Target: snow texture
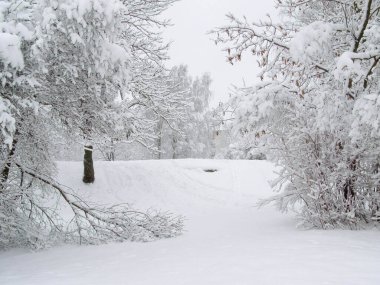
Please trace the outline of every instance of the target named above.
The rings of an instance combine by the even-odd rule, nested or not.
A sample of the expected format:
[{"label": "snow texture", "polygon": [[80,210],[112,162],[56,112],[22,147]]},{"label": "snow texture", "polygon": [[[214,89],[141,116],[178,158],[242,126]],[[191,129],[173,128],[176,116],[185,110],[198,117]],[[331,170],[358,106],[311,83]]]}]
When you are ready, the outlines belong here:
[{"label": "snow texture", "polygon": [[318,21],[304,27],[295,35],[290,44],[290,54],[296,61],[309,63],[319,59],[323,54],[321,54],[327,50],[332,50],[330,48],[333,29],[333,24]]},{"label": "snow texture", "polygon": [[9,101],[0,97],[0,126],[2,134],[4,137],[4,144],[9,145],[11,145],[12,141],[12,137],[11,135],[15,130],[15,120],[10,113],[10,105]]},{"label": "snow texture", "polygon": [[22,53],[20,49],[21,43],[21,42],[18,36],[7,33],[0,33],[0,59],[3,63],[5,66],[9,65],[13,68],[17,69],[21,69],[20,70],[24,68],[24,62]]},{"label": "snow texture", "polygon": [[[83,285],[112,284],[174,284],[216,284],[220,285],[243,284],[343,284],[380,284],[380,254],[379,231],[327,231],[313,230],[305,231],[296,229],[293,217],[283,215],[269,207],[258,209],[253,206],[259,199],[270,196],[271,192],[268,181],[274,178],[273,165],[264,161],[173,160],[169,161],[96,162],[97,179],[95,185],[83,185],[81,181],[82,164],[78,162],[62,162],[58,164],[60,181],[76,189],[88,199],[102,203],[131,202],[138,208],[156,207],[173,211],[187,217],[187,230],[182,237],[150,243],[127,243],[96,246],[65,246],[34,253],[23,250],[14,250],[0,253],[0,285],[35,284],[79,284]],[[211,169],[216,172],[205,172]]]}]

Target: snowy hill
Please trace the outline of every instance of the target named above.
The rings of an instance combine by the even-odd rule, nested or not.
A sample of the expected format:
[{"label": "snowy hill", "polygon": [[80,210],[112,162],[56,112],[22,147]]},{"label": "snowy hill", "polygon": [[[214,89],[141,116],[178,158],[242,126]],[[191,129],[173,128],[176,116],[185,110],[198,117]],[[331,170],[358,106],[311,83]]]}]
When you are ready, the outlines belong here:
[{"label": "snowy hill", "polygon": [[273,167],[270,163],[264,162],[240,161],[206,160],[193,160],[133,161],[127,162],[95,162],[96,182],[92,185],[84,185],[81,180],[83,169],[82,162],[62,162],[58,163],[59,173],[59,181],[63,184],[77,190],[79,194],[87,199],[94,199],[98,202],[107,203],[115,203],[126,202],[134,204],[138,208],[147,208],[151,207],[164,209],[187,215],[194,212],[194,208],[202,208],[228,206],[243,206],[251,207],[259,197],[266,197],[272,193],[267,182],[275,177],[273,173]]},{"label": "snowy hill", "polygon": [[271,193],[268,181],[274,178],[273,167],[269,162],[259,161],[176,160],[168,161],[100,162],[95,163],[96,180],[94,185],[87,186],[81,182],[82,162],[62,162],[58,164],[60,182],[77,190],[85,198],[103,204],[127,202],[142,210],[151,207],[170,211],[186,216],[186,231],[181,237],[150,243],[127,243],[96,246],[66,246],[35,253],[18,250],[0,253],[0,284],[92,284],[163,284],[167,285],[192,284],[333,284],[380,284],[380,231],[307,231],[296,229],[296,222],[293,217],[280,214],[270,207],[259,209],[253,207],[259,198],[268,197]]}]

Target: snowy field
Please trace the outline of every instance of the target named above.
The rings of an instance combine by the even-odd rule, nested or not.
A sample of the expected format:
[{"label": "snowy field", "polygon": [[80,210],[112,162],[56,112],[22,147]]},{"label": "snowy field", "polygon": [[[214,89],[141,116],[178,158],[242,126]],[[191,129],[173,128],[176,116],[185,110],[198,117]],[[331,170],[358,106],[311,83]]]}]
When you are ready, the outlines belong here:
[{"label": "snowy field", "polygon": [[[179,160],[172,161],[96,162],[96,184],[89,186],[82,185],[82,162],[59,162],[59,181],[78,190],[84,197],[103,204],[126,202],[133,203],[136,208],[158,208],[171,211],[186,216],[186,232],[178,238],[148,243],[127,243],[96,246],[63,246],[39,252],[31,252],[24,250],[13,250],[0,253],[0,285],[35,284],[41,285],[66,284],[98,285],[113,284],[157,284],[174,285],[187,284],[191,285],[208,284],[228,285],[253,284],[354,284],[380,284],[380,231],[333,231],[301,230],[296,228],[296,222],[293,217],[280,214],[272,207],[258,209],[253,206],[259,198],[267,197],[272,194],[267,181],[273,179],[273,166],[267,162],[257,161]],[[208,168],[217,172],[204,172]]]}]

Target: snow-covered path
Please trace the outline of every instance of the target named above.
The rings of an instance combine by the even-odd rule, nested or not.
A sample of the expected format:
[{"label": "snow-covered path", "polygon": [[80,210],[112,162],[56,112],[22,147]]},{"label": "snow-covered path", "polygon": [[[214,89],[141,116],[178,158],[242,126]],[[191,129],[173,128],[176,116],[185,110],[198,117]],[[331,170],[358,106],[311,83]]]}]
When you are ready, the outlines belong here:
[{"label": "snow-covered path", "polygon": [[[66,246],[35,253],[18,250],[0,253],[0,284],[103,284],[163,284],[167,285],[194,284],[293,284],[380,284],[380,231],[303,231],[295,228],[295,222],[292,217],[283,215],[268,207],[259,210],[253,206],[257,199],[271,195],[267,181],[273,178],[273,166],[266,162],[254,161],[177,160],[172,161],[118,162],[111,163],[99,162],[96,166],[97,181],[93,186],[83,186],[81,182],[81,163],[67,162],[59,164],[60,181],[78,190],[89,198],[104,203],[133,202],[137,208],[158,207],[187,216],[186,231],[181,237],[150,243],[129,243],[82,247],[76,246]],[[205,169],[216,169],[216,172],[204,172]]]}]

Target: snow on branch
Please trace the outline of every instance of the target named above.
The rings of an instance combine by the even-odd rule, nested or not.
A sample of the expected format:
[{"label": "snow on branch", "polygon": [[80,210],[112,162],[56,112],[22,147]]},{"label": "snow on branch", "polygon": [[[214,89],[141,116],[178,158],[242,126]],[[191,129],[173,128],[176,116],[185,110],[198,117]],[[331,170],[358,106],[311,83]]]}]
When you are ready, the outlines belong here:
[{"label": "snow on branch", "polygon": [[277,6],[284,17],[280,17],[278,24],[273,23],[270,17],[265,21],[249,23],[244,17],[242,21],[229,14],[230,25],[212,30],[216,44],[224,44],[230,63],[241,60],[242,53],[250,50],[257,58],[262,71],[260,75],[263,82],[254,88],[241,88],[236,97],[236,120],[233,128],[240,138],[241,147],[247,155],[252,154],[249,150],[258,146],[256,153],[261,152],[281,167],[278,180],[273,187],[280,193],[261,204],[273,202],[283,211],[294,209],[304,226],[327,229],[334,228],[345,228],[356,229],[372,225],[373,221],[377,221],[380,204],[379,188],[380,159],[379,121],[379,67],[380,57],[379,0],[354,1],[350,0],[277,0]]},{"label": "snow on branch", "polygon": [[[157,239],[174,237],[180,235],[183,230],[183,218],[170,213],[151,210],[146,212],[142,212],[131,209],[127,204],[116,205],[109,207],[91,206],[79,197],[73,194],[73,190],[60,184],[49,177],[46,177],[31,170],[23,168],[20,164],[15,164],[25,173],[56,190],[70,208],[74,216],[68,226],[64,237],[68,241],[90,244],[105,243],[103,242],[128,240],[135,241],[152,241]],[[51,220],[48,213],[45,213],[46,217]]]},{"label": "snow on branch", "polygon": [[[283,58],[291,50],[290,41],[294,35],[294,30],[284,25],[273,23],[269,16],[269,21],[264,21],[248,23],[247,19],[240,20],[231,14],[228,14],[227,17],[231,23],[227,26],[217,28],[209,32],[212,35],[214,35],[214,40],[215,44],[231,44],[222,50],[228,53],[227,60],[232,64],[237,61],[241,61],[243,52],[249,51],[260,58],[259,65],[265,70],[270,61],[269,57],[275,57],[279,54],[283,54]],[[310,65],[324,72],[329,72],[329,68],[320,63],[315,60],[310,60]]]}]

